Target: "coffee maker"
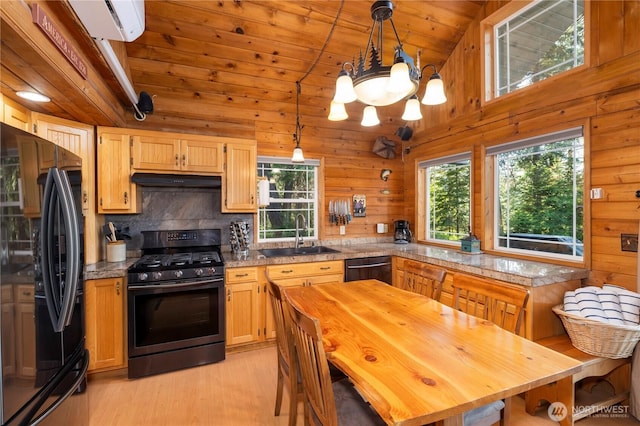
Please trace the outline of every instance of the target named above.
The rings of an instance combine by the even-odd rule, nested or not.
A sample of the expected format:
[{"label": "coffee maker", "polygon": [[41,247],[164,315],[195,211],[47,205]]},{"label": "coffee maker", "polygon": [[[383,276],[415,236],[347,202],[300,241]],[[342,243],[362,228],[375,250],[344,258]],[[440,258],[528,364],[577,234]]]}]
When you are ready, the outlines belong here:
[{"label": "coffee maker", "polygon": [[405,220],[398,220],[393,223],[395,224],[394,241],[397,244],[406,244],[412,241],[412,234],[409,227],[409,222]]}]

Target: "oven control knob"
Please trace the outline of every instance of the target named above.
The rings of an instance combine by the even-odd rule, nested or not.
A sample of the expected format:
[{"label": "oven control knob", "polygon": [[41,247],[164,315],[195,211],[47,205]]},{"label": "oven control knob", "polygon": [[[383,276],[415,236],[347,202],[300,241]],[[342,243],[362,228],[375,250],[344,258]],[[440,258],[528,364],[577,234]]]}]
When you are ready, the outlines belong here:
[{"label": "oven control knob", "polygon": [[183,275],[183,271],[181,270],[177,270],[174,272],[174,276],[177,278],[181,278]]},{"label": "oven control knob", "polygon": [[195,275],[199,277],[203,275],[203,271],[204,272],[202,268],[199,268],[195,269]]},{"label": "oven control knob", "polygon": [[147,280],[148,276],[149,275],[145,272],[143,272],[138,274],[138,279],[141,281],[143,281]]},{"label": "oven control knob", "polygon": [[160,272],[153,272],[152,274],[152,278],[155,280],[159,280],[162,279],[162,273]]}]

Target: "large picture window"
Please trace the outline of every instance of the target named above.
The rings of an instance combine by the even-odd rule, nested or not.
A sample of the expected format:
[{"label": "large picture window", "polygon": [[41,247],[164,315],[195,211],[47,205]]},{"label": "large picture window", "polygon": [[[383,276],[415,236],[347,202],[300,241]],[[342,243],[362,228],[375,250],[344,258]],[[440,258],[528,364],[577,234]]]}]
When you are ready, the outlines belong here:
[{"label": "large picture window", "polygon": [[495,98],[522,88],[583,64],[585,39],[584,0],[560,0],[556,1],[540,0],[531,3],[506,19],[493,26],[493,45],[490,50],[493,55],[493,92],[489,97]]},{"label": "large picture window", "polygon": [[421,162],[419,166],[425,170],[427,194],[426,219],[427,240],[442,242],[457,242],[470,233],[471,227],[471,167],[470,152],[458,155]]},{"label": "large picture window", "polygon": [[581,127],[490,148],[486,151],[495,164],[494,211],[494,247],[498,250],[541,254],[545,256],[581,259],[583,255],[584,211],[584,141]]},{"label": "large picture window", "polygon": [[258,177],[266,178],[269,183],[269,204],[258,208],[258,241],[291,241],[295,240],[296,218],[300,213],[305,218],[306,228],[301,234],[305,238],[317,239],[318,222],[317,217],[317,191],[318,183],[317,172],[320,161],[306,160],[304,164],[292,163],[289,159],[268,157],[258,157]]}]

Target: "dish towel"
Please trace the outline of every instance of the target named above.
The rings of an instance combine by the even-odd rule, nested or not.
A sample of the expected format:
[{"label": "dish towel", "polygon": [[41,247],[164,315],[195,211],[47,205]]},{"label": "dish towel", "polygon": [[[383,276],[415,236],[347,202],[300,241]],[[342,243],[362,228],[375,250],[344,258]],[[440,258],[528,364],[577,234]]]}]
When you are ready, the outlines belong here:
[{"label": "dish towel", "polygon": [[258,206],[263,207],[270,205],[269,190],[269,182],[267,179],[263,179],[258,182]]}]

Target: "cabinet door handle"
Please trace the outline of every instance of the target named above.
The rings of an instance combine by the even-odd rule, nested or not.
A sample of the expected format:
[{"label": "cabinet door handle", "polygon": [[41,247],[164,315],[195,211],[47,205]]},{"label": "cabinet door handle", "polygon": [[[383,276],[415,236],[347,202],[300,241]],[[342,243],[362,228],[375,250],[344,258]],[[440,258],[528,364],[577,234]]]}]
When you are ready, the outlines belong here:
[{"label": "cabinet door handle", "polygon": [[116,294],[119,295],[120,295],[120,282],[117,282],[116,285]]},{"label": "cabinet door handle", "polygon": [[179,164],[179,156],[177,153],[175,156],[175,165],[178,166]]},{"label": "cabinet door handle", "polygon": [[186,166],[186,156],[187,155],[183,154],[182,159],[183,166]]},{"label": "cabinet door handle", "polygon": [[231,292],[229,289],[227,292],[227,301],[230,301],[231,299]]},{"label": "cabinet door handle", "polygon": [[124,192],[124,204],[128,204],[128,192]]}]

